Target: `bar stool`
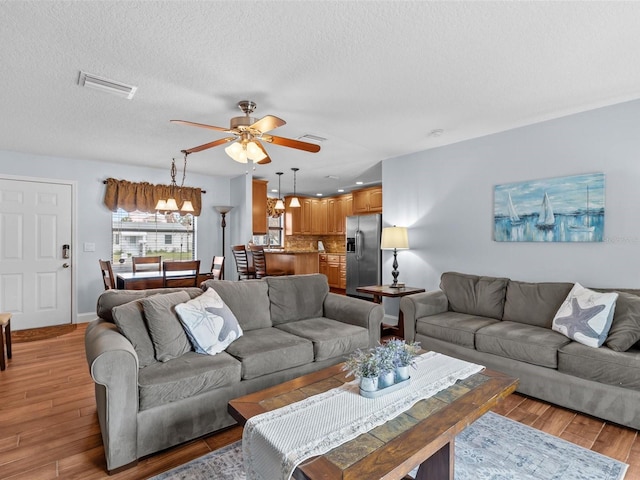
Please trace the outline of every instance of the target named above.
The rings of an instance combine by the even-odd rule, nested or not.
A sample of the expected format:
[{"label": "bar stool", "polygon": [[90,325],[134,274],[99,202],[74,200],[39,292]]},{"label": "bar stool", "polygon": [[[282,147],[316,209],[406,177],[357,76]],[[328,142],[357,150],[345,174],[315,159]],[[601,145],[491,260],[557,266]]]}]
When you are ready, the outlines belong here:
[{"label": "bar stool", "polygon": [[12,316],[11,313],[0,313],[0,349],[1,347],[0,356],[0,371],[5,370],[6,367],[4,349],[5,351],[5,342],[6,344],[7,358],[12,359],[11,342],[10,320]]}]

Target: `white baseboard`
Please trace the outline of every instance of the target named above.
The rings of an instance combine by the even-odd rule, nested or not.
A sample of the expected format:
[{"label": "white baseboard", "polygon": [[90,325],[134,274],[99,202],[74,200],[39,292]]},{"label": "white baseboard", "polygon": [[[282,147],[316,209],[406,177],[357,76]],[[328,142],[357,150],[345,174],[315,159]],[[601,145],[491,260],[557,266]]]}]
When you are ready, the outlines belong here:
[{"label": "white baseboard", "polygon": [[97,318],[97,316],[95,312],[88,312],[90,313],[86,313],[78,314],[77,316],[76,323],[87,323],[92,321]]}]

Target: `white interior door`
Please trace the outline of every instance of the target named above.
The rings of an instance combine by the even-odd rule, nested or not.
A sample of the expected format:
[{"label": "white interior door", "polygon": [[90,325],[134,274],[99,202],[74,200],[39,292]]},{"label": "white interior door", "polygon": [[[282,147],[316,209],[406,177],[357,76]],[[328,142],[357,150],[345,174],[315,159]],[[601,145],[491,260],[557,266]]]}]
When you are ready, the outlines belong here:
[{"label": "white interior door", "polygon": [[63,245],[71,246],[72,234],[72,185],[66,184],[7,179],[0,179],[0,311],[12,313],[12,329],[17,330],[67,324],[72,322],[72,269],[70,248],[68,258],[64,258]]}]

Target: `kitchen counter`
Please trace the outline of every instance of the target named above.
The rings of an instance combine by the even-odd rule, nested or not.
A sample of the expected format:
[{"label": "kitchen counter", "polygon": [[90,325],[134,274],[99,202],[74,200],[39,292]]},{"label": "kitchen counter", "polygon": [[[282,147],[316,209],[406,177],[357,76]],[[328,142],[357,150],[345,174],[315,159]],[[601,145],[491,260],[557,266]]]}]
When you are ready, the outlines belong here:
[{"label": "kitchen counter", "polygon": [[268,270],[272,269],[284,271],[287,275],[298,274],[304,274],[319,273],[319,256],[318,251],[307,250],[309,251],[275,249],[265,250],[265,254]]}]

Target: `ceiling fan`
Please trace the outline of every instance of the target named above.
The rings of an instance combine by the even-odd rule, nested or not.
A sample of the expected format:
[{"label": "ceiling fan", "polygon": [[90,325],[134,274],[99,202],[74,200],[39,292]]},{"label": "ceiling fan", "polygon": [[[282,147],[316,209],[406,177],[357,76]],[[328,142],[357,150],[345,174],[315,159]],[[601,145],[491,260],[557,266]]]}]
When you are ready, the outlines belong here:
[{"label": "ceiling fan", "polygon": [[225,152],[232,158],[241,163],[246,163],[250,160],[260,164],[266,164],[272,162],[260,141],[315,153],[321,149],[319,145],[267,134],[266,133],[285,124],[284,120],[271,115],[264,116],[258,120],[250,116],[257,106],[255,102],[247,100],[241,100],[237,105],[245,115],[231,118],[229,128],[225,128],[182,120],[171,120],[171,122],[219,131],[234,135],[181,151],[186,154],[197,152],[228,143],[235,142],[225,148]]}]

